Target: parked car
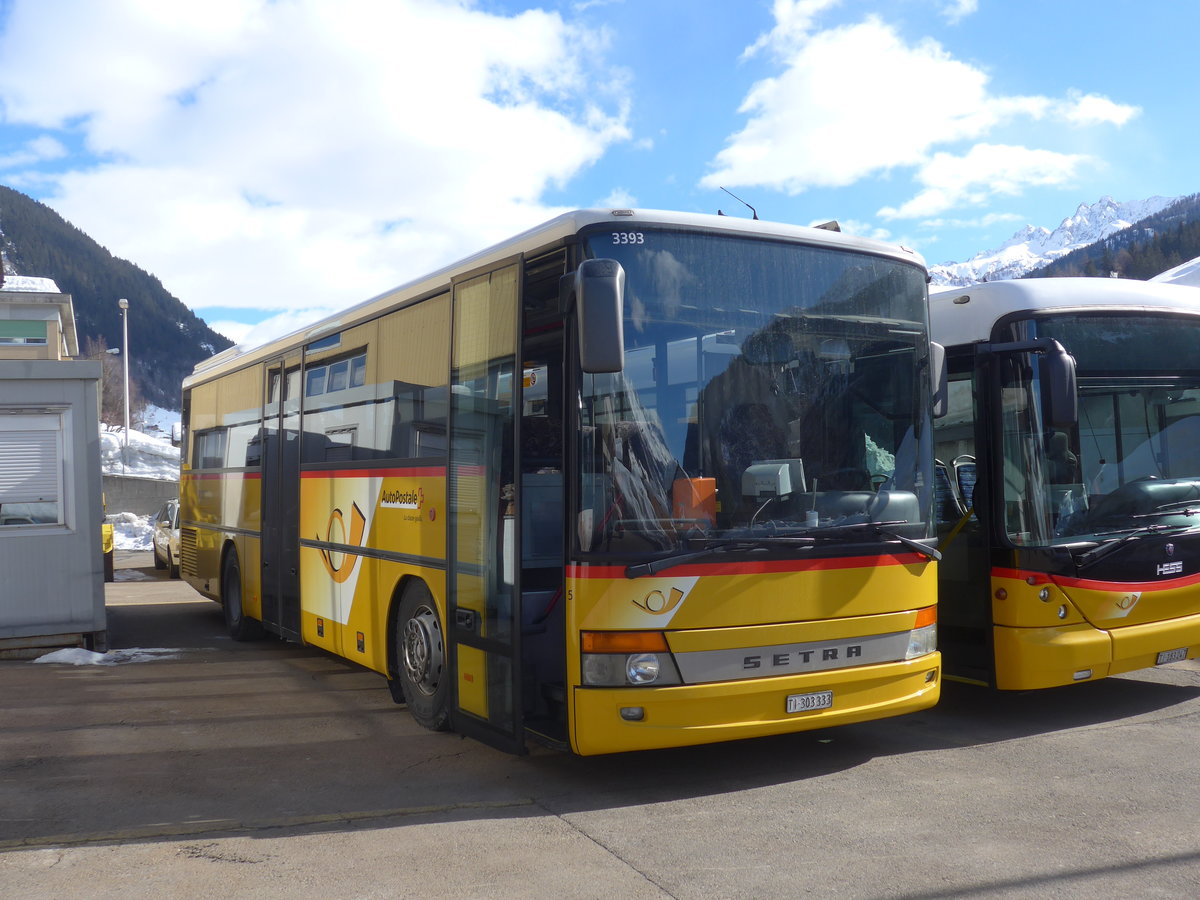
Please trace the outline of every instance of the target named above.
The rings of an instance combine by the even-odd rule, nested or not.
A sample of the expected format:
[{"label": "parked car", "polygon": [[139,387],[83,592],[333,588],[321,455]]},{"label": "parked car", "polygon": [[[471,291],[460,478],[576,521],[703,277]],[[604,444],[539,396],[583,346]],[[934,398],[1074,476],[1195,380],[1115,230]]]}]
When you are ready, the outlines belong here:
[{"label": "parked car", "polygon": [[152,539],[155,569],[168,569],[170,578],[180,578],[179,563],[180,533],[179,528],[179,499],[173,499],[166,502],[155,517]]}]

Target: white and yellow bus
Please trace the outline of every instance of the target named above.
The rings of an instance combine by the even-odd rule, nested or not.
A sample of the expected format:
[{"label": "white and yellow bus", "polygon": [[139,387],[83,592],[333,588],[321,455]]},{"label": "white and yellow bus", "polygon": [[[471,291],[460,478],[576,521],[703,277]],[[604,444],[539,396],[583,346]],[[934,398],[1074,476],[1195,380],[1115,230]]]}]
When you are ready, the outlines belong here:
[{"label": "white and yellow bus", "polygon": [[568,213],[489,250],[259,349],[222,354],[198,366],[184,383],[181,542],[182,577],[223,606],[231,635],[244,640],[265,632],[318,647],[379,672],[421,725],[458,730],[517,753],[530,739],[588,754],[676,746],[784,733],[907,713],[935,704],[940,690],[933,511],[932,393],[942,359],[929,342],[925,264],[910,251],[825,230],[702,215],[623,210]]},{"label": "white and yellow bus", "polygon": [[1200,292],[1196,288],[1103,278],[1033,278],[935,291],[931,296],[932,334],[945,347],[949,368],[948,413],[935,425],[940,545],[939,639],[948,676],[1011,690],[1067,685],[1200,655]]}]

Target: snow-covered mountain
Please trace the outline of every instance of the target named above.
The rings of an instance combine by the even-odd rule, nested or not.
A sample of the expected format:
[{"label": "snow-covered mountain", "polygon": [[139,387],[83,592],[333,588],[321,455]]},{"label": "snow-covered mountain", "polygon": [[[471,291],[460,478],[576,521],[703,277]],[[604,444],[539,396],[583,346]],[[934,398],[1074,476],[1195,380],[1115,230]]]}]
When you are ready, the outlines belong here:
[{"label": "snow-covered mountain", "polygon": [[1006,278],[1017,278],[1076,249],[1090,245],[1166,208],[1179,198],[1155,197],[1122,204],[1105,195],[1092,205],[1080,204],[1074,215],[1064,219],[1054,231],[1040,226],[1027,225],[998,248],[977,254],[968,261],[959,263],[949,262],[929,267],[933,285],[957,286]]}]

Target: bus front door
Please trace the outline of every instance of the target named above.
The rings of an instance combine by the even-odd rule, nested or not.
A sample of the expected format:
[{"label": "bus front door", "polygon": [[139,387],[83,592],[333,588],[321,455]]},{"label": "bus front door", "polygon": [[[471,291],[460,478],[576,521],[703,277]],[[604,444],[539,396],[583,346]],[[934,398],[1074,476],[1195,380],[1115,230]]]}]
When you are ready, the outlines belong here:
[{"label": "bus front door", "polygon": [[299,535],[299,495],[301,373],[299,356],[268,367],[266,391],[267,401],[263,423],[262,488],[262,621],[268,630],[288,639],[300,640]]},{"label": "bus front door", "polygon": [[454,287],[448,487],[449,497],[447,599],[448,664],[453,683],[450,719],[455,730],[510,752],[524,751],[524,730],[518,683],[520,675],[520,522],[514,475],[515,405],[520,399],[520,370],[516,358],[518,266],[514,265],[459,282]]}]

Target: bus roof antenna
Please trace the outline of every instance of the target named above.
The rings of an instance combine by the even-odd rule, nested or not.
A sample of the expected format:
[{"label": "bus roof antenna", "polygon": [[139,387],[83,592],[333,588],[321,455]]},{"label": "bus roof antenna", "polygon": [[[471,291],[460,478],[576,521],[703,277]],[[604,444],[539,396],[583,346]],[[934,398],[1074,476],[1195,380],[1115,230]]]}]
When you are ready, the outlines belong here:
[{"label": "bus roof antenna", "polygon": [[735,195],[723,187],[720,187],[720,189],[749,208],[753,215],[754,221],[759,219],[755,208],[741,198]]}]

